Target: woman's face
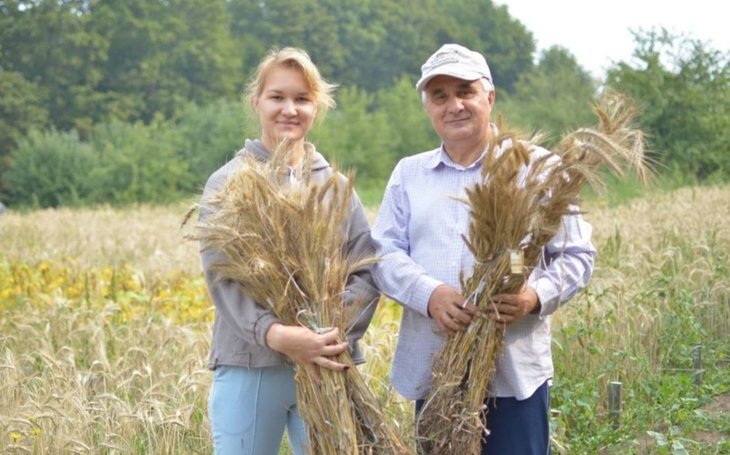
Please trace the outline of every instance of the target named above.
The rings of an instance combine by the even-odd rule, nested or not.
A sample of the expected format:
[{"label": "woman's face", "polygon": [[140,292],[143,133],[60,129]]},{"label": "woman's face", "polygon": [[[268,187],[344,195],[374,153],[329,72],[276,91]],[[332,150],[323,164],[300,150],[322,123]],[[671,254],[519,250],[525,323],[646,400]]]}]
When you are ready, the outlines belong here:
[{"label": "woman's face", "polygon": [[265,78],[262,93],[254,100],[254,108],[259,116],[262,133],[262,142],[272,152],[284,138],[296,141],[303,139],[311,128],[317,109],[316,103],[307,85],[303,75],[299,69],[281,66],[274,66]]}]

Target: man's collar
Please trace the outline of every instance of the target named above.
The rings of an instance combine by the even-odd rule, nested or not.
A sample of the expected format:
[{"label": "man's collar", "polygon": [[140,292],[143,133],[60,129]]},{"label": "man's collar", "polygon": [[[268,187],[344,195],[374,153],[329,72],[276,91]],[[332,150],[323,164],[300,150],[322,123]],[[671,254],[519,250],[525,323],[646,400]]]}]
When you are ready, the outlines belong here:
[{"label": "man's collar", "polygon": [[443,144],[437,149],[435,149],[425,162],[424,165],[427,169],[434,169],[442,164],[449,167],[460,170],[468,169],[476,166],[480,166],[486,154],[488,147],[483,151],[479,158],[469,165],[465,166],[455,163],[446,152]]},{"label": "man's collar", "polygon": [[442,155],[445,155],[445,152],[443,148],[443,143],[439,148],[432,151],[424,163],[424,167],[428,169],[435,169],[439,164],[443,162],[442,159]]},{"label": "man's collar", "polygon": [[[455,163],[453,161],[448,155],[445,150],[443,142],[442,142],[439,148],[434,150],[425,162],[424,165],[427,169],[434,169],[439,166],[440,163],[450,167],[458,169],[468,169],[474,166],[480,165],[484,158],[488,149],[488,145],[477,160],[467,166],[463,166]],[[498,133],[498,129],[496,125],[491,122],[489,126],[493,137],[496,137]]]}]

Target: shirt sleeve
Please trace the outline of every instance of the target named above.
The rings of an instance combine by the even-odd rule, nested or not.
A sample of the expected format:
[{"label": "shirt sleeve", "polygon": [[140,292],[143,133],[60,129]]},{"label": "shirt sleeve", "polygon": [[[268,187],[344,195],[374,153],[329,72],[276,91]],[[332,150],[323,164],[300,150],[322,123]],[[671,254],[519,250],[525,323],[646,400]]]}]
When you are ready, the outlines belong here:
[{"label": "shirt sleeve", "polygon": [[[207,248],[201,242],[201,261],[208,290],[216,310],[225,323],[234,327],[236,335],[246,342],[266,347],[266,334],[272,324],[279,321],[271,311],[255,303],[251,297],[242,292],[238,283],[231,280],[222,279],[215,270],[215,264],[219,263],[225,259],[221,252]],[[226,178],[224,174],[214,174],[206,185],[202,199],[199,221],[204,222],[213,212],[214,208],[207,206],[206,201],[223,187]]]},{"label": "shirt sleeve", "polygon": [[591,242],[592,226],[579,215],[567,215],[562,218],[561,226],[555,236],[545,245],[541,261],[528,278],[528,285],[534,288],[541,302],[540,317],[546,316],[553,313],[577,292],[585,287],[592,273],[596,252]]},{"label": "shirt sleeve", "polygon": [[428,301],[433,292],[442,282],[428,275],[424,268],[415,263],[409,255],[410,247],[408,228],[410,217],[410,207],[402,186],[402,161],[395,168],[388,183],[380,209],[373,228],[373,238],[379,260],[374,269],[375,282],[381,292],[404,305],[428,317]]}]

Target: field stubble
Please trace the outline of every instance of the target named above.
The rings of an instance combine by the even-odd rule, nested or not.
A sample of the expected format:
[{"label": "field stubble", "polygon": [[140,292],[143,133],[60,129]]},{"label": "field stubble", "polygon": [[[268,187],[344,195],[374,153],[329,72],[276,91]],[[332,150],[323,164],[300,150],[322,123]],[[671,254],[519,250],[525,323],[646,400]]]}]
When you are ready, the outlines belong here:
[{"label": "field stubble", "polygon": [[[206,406],[210,375],[205,366],[212,312],[201,276],[196,244],[183,241],[180,223],[185,206],[46,210],[24,214],[5,213],[0,219],[0,419],[0,453],[207,453],[211,452]],[[650,194],[617,207],[586,207],[600,257],[590,287],[553,317],[556,376],[551,400],[554,449],[557,453],[704,453],[729,453],[727,413],[704,413],[699,406],[730,390],[728,359],[730,355],[730,316],[728,272],[730,265],[730,188],[687,188],[672,193]],[[412,441],[412,407],[391,390],[388,374],[401,311],[395,303],[384,302],[364,340],[369,360],[363,369],[398,429]],[[605,391],[608,380],[622,381],[625,399],[620,430],[613,430],[607,415]],[[695,390],[689,373],[691,348],[701,342],[705,364],[704,386]],[[716,438],[697,437],[711,432]]]}]

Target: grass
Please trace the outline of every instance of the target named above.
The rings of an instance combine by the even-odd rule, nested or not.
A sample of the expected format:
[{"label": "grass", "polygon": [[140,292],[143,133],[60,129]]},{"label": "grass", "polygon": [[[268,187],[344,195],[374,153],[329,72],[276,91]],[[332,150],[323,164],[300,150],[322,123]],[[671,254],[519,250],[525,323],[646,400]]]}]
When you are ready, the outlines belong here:
[{"label": "grass", "polygon": [[[186,205],[154,208],[50,210],[0,216],[0,237],[4,242],[0,258],[0,453],[211,453],[206,405],[211,375],[205,368],[212,312],[201,277],[196,246],[182,241],[179,223]],[[716,403],[730,392],[730,186],[685,188],[675,191],[638,194],[619,204],[598,204],[594,199],[586,206],[599,252],[598,267],[588,288],[553,317],[555,382],[551,395],[554,453],[655,453],[730,454],[730,415]],[[369,362],[361,368],[401,434],[413,441],[412,404],[399,398],[389,385],[388,374],[401,310],[394,303],[381,304],[365,340]],[[618,430],[613,430],[606,406],[606,384],[617,380],[623,383],[623,409]],[[691,356],[694,344],[702,344],[704,372],[702,387],[694,387]]]},{"label": "grass", "polygon": [[[686,188],[673,193],[651,195],[612,209],[596,211],[588,215],[595,227],[594,237],[599,249],[598,267],[588,290],[554,318],[556,378],[552,407],[560,411],[554,423],[564,431],[566,453],[584,453],[602,449],[609,453],[627,453],[633,440],[649,431],[675,427],[677,435],[690,440],[694,425],[685,425],[689,414],[712,395],[730,392],[727,361],[730,350],[730,294],[728,290],[728,259],[730,252],[730,231],[727,226],[729,193],[726,188]],[[624,386],[625,409],[619,431],[607,427],[606,386],[609,381],[621,381]],[[691,369],[691,349],[697,343],[702,344],[706,373],[704,386],[698,390],[692,385],[691,372],[680,370]],[[695,447],[696,453],[721,453],[730,449],[726,440],[715,447]]]},{"label": "grass", "polygon": [[184,241],[180,226],[183,216],[190,204],[182,203],[174,206],[160,207],[143,205],[117,209],[109,207],[74,209],[47,209],[26,213],[6,212],[0,219],[0,232],[4,247],[1,254],[7,260],[33,264],[46,260],[69,260],[82,269],[101,267],[114,267],[131,266],[149,281],[164,277],[173,272],[181,272],[191,276],[201,272],[197,244]]}]

